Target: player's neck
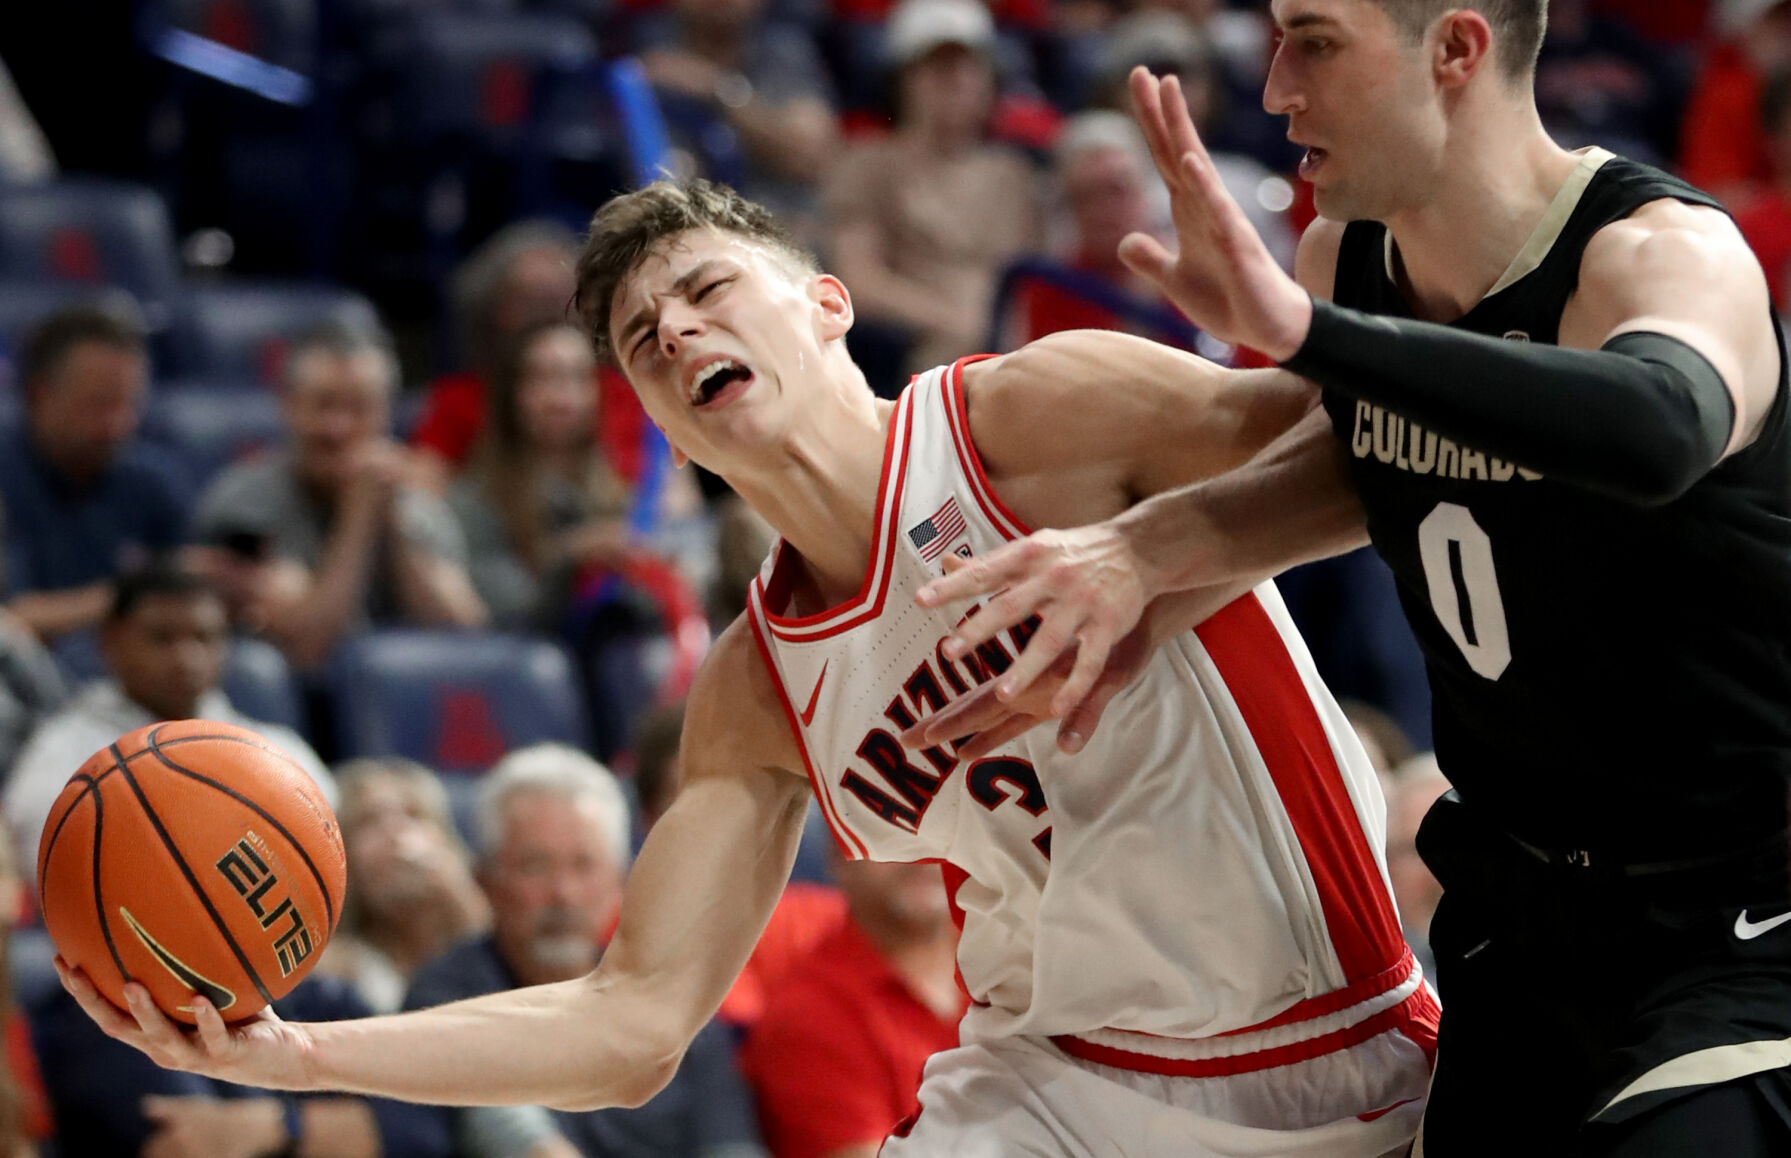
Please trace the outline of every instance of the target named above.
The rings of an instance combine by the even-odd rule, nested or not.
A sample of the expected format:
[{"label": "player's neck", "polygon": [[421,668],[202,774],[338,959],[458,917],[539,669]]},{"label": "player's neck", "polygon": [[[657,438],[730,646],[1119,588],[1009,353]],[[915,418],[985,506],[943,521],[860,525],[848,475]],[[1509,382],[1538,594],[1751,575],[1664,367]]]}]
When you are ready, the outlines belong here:
[{"label": "player's neck", "polygon": [[794,594],[797,614],[810,614],[847,600],[858,591],[872,555],[887,427],[893,405],[876,400],[862,385],[832,393],[788,433],[778,451],[748,469],[729,474],[728,481],[756,512],[763,516],[801,558],[804,575]]},{"label": "player's neck", "polygon": [[1478,132],[1457,127],[1437,177],[1424,197],[1388,219],[1397,254],[1396,275],[1409,302],[1420,319],[1452,322],[1473,308],[1495,285],[1524,246],[1579,161],[1547,136],[1530,104],[1478,119]]}]

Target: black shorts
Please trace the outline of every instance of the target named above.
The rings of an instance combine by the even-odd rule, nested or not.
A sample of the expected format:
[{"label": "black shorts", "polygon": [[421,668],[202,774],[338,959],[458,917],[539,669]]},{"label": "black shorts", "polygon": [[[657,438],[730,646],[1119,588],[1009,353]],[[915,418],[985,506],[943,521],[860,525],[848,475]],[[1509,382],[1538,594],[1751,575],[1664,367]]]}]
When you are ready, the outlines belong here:
[{"label": "black shorts", "polygon": [[1723,1150],[1725,1156],[1791,1155],[1791,1057],[1791,894],[1783,848],[1709,868],[1636,877],[1608,867],[1550,863],[1488,825],[1451,792],[1427,814],[1418,839],[1420,853],[1446,890],[1430,929],[1443,1007],[1437,1068],[1422,1135],[1424,1158],[1501,1155],[1541,1158],[1611,1154],[1705,1155],[1707,1148],[1618,1149],[1643,1134],[1650,1117],[1675,1116],[1681,1127],[1717,1101],[1701,1095],[1717,1087],[1749,1087],[1758,1094],[1757,1144]]}]

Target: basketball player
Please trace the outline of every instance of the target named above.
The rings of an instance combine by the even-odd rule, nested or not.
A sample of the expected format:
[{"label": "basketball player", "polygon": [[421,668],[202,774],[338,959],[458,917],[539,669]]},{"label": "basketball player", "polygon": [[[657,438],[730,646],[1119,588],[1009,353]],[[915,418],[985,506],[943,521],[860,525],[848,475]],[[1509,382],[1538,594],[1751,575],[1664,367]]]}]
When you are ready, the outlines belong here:
[{"label": "basketball player", "polygon": [[139,992],[127,1019],[74,977],[72,987],[101,1024],[164,1063],[267,1086],[364,1090],[429,1102],[517,1101],[573,1108],[650,1098],[744,963],[788,876],[811,789],[847,857],[942,863],[960,931],[960,973],[973,1002],[958,1047],[929,1063],[918,1116],[884,1155],[1377,1156],[1406,1149],[1424,1102],[1433,1001],[1404,943],[1379,859],[1383,813],[1372,773],[1268,584],[1232,597],[1196,634],[1179,628],[1215,610],[1186,603],[1146,628],[1135,684],[1114,701],[1124,724],[1076,758],[1028,737],[967,761],[949,743],[908,754],[898,732],[1006,665],[1024,630],[950,663],[936,649],[970,605],[921,610],[913,597],[949,553],[986,550],[1030,527],[1081,523],[1115,513],[1133,500],[1239,464],[1306,412],[1306,386],[1278,370],[1239,376],[1135,337],[1085,332],[1049,338],[1007,357],[965,361],[918,376],[897,404],[876,401],[843,345],[853,310],[845,288],[786,240],[764,210],[717,186],[659,184],[613,201],[598,214],[580,269],[580,307],[676,450],[720,474],[782,533],[740,619],[718,639],[692,692],[683,747],[685,783],[636,862],[617,934],[591,977],[388,1019],[313,1027],[265,1020],[233,1033],[204,1011],[196,1037],[181,1036]]},{"label": "basketball player", "polygon": [[[1050,663],[1057,710],[1077,701],[1105,651],[1155,592],[1272,573],[1347,529],[1313,513],[1348,514],[1352,490],[1367,515],[1354,517],[1395,572],[1404,606],[1428,660],[1440,767],[1458,788],[1430,812],[1418,845],[1447,891],[1432,929],[1446,1017],[1421,1147],[1425,1154],[1766,1155],[1791,1151],[1791,895],[1786,882],[1787,777],[1791,772],[1791,426],[1783,351],[1762,273],[1733,224],[1709,197],[1664,174],[1595,149],[1567,153],[1542,131],[1530,84],[1547,12],[1544,0],[1275,0],[1283,38],[1267,83],[1266,106],[1288,115],[1323,217],[1303,239],[1296,283],[1282,275],[1214,176],[1173,81],[1133,78],[1140,114],[1174,198],[1180,253],[1129,238],[1124,252],[1203,328],[1265,351],[1323,386],[1323,405],[1243,469],[1140,505],[1113,522],[1017,545],[922,594],[926,604],[1005,587],[945,653],[1037,612],[1043,625],[1009,676],[1017,692]],[[950,735],[1008,724],[987,692],[938,725]],[[1063,679],[1064,644],[1085,670]]]}]

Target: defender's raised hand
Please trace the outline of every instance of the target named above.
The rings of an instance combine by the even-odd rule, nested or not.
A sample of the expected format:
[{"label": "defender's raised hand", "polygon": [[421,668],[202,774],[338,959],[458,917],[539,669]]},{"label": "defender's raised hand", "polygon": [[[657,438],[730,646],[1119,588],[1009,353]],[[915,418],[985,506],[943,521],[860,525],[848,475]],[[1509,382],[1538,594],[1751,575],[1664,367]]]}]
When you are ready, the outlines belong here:
[{"label": "defender's raised hand", "polygon": [[1121,243],[1120,255],[1128,267],[1149,280],[1199,327],[1224,341],[1256,349],[1281,362],[1298,352],[1311,325],[1311,297],[1279,266],[1244,213],[1226,189],[1189,116],[1177,78],[1158,79],[1142,66],[1131,73],[1130,84],[1138,119],[1158,169],[1169,190],[1178,249],[1172,254],[1152,236],[1134,232]]}]

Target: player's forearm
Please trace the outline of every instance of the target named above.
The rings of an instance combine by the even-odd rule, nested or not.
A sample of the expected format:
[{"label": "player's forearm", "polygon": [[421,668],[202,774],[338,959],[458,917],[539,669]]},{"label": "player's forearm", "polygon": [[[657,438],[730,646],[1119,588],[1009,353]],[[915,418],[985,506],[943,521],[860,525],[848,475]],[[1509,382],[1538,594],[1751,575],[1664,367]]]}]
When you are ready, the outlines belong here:
[{"label": "player's forearm", "polygon": [[502,992],[421,1011],[385,1017],[309,1024],[306,1087],[430,1104],[455,1105],[537,1104],[565,1110],[639,1106],[659,1091],[674,1073],[690,1036],[655,1021],[649,1001],[630,999],[593,977]]},{"label": "player's forearm", "polygon": [[1316,302],[1310,336],[1286,366],[1328,388],[1395,411],[1435,433],[1538,472],[1634,503],[1662,503],[1677,497],[1719,461],[1735,427],[1736,409],[1722,377],[1705,357],[1680,340],[1659,334],[1625,333],[1597,351],[1499,339],[1427,323],[1381,318]]},{"label": "player's forearm", "polygon": [[1348,477],[1347,465],[1324,410],[1318,408],[1247,463],[1216,477],[1150,498],[1116,517],[1113,524],[1127,539],[1140,564],[1147,590],[1154,595],[1189,592],[1180,612],[1182,620],[1206,606],[1209,614],[1247,588],[1292,566],[1352,550],[1367,541],[1364,516]]}]

